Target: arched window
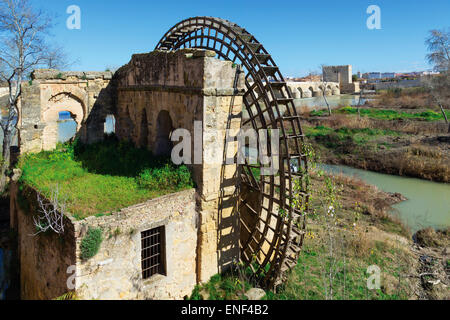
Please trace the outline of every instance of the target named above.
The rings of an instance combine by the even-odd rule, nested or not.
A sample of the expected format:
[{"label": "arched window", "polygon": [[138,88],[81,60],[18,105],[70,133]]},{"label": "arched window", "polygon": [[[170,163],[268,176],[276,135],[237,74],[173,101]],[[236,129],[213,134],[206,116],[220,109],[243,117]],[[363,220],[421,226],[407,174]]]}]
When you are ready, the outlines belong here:
[{"label": "arched window", "polygon": [[111,134],[115,134],[116,130],[116,120],[114,115],[110,114],[106,116],[104,126],[104,133],[109,135]]},{"label": "arched window", "polygon": [[77,132],[77,122],[73,119],[75,119],[75,115],[68,111],[61,111],[58,115],[58,142],[64,143],[74,138]]},{"label": "arched window", "polygon": [[158,156],[170,156],[172,149],[173,145],[171,141],[171,134],[173,130],[172,120],[168,111],[162,110],[159,114],[157,118],[157,135],[154,150],[154,154]]}]

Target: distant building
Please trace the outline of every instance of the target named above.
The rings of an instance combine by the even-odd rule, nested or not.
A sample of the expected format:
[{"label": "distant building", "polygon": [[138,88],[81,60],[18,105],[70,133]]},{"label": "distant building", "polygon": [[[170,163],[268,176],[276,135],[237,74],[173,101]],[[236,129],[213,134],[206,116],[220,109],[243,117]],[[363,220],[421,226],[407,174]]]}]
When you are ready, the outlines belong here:
[{"label": "distant building", "polygon": [[383,78],[381,76],[381,72],[370,72],[366,74],[366,79],[372,80],[375,79],[379,79]]},{"label": "distant building", "polygon": [[352,77],[352,65],[343,65],[341,66],[324,66],[322,72],[323,70],[323,77],[325,81],[332,82],[338,82],[342,85],[350,84],[353,82]]},{"label": "distant building", "polygon": [[336,82],[340,84],[340,93],[356,93],[360,91],[359,84],[358,82],[353,82],[352,65],[342,65],[340,66],[324,66],[322,71],[323,73],[323,80],[327,82]]},{"label": "distant building", "polygon": [[393,72],[385,72],[387,73],[382,73],[381,76],[382,79],[390,79],[395,78],[395,73]]}]

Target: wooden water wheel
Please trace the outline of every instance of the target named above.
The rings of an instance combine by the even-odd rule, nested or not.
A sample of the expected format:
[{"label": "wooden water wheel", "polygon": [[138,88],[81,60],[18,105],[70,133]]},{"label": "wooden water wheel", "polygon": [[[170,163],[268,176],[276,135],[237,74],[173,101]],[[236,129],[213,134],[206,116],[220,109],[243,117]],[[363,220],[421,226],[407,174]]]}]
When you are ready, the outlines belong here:
[{"label": "wooden water wheel", "polygon": [[257,39],[245,29],[227,20],[210,17],[194,17],[182,21],[174,26],[165,34],[157,45],[156,50],[168,51],[187,48],[195,48],[215,51],[219,58],[231,61],[242,67],[245,74],[246,93],[243,98],[246,111],[241,127],[252,127],[257,130],[262,129],[279,130],[280,142],[278,154],[272,154],[270,141],[267,142],[266,150],[269,156],[274,155],[279,159],[279,175],[257,175],[264,169],[263,165],[244,164],[241,168],[240,181],[241,194],[239,207],[241,238],[240,244],[241,261],[256,273],[267,288],[271,288],[283,282],[288,271],[296,265],[303,241],[306,224],[305,217],[308,205],[307,180],[305,176],[308,171],[307,157],[305,153],[304,135],[291,93],[279,69],[271,56]]}]

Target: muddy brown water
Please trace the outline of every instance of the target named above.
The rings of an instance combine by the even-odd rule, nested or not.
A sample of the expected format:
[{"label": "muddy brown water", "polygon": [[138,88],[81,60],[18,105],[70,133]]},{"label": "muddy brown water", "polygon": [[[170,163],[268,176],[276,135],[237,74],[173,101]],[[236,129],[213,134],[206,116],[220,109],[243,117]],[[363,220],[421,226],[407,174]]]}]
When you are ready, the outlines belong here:
[{"label": "muddy brown water", "polygon": [[393,214],[398,215],[401,220],[414,232],[427,227],[438,228],[445,228],[450,227],[450,184],[433,182],[414,178],[404,177],[385,174],[363,170],[340,165],[323,165],[324,170],[331,173],[341,173],[348,176],[354,176],[370,184],[374,185],[385,192],[396,193],[400,193],[405,196],[408,200],[393,206],[394,210]]}]

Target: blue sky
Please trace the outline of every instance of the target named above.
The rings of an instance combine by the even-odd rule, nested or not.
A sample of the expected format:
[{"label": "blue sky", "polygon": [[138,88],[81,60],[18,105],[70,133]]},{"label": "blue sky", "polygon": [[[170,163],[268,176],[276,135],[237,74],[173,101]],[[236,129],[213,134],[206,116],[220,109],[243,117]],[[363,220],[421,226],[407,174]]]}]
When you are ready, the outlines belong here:
[{"label": "blue sky", "polygon": [[[272,1],[258,0],[192,0],[188,1],[170,0],[161,1],[149,0],[49,0],[33,0],[35,5],[57,16],[57,24],[53,31],[57,43],[65,48],[71,59],[79,61],[70,68],[76,70],[103,70],[108,67],[118,67],[128,62],[132,54],[152,51],[164,33],[177,22],[191,16],[216,16],[230,20],[244,27],[260,41],[272,55],[285,76],[299,76],[318,69],[320,64],[352,64],[354,72],[383,71],[416,71],[430,68],[425,61],[426,50],[424,40],[429,30],[436,28],[450,27],[450,0],[355,0],[335,1],[321,0]],[[369,5],[378,5],[381,9],[382,30],[369,30],[365,24],[369,15],[365,12]],[[66,25],[67,15],[66,10],[71,4],[81,7],[81,30],[67,30]]]}]

